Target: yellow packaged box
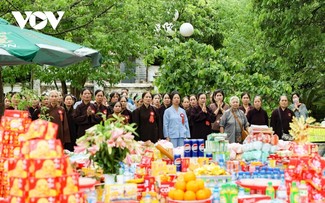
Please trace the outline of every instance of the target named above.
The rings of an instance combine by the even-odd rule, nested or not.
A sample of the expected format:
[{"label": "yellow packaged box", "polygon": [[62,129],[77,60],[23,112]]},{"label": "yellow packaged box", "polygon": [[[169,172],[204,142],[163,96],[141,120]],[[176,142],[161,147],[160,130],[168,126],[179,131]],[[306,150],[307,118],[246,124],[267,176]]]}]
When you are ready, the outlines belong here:
[{"label": "yellow packaged box", "polygon": [[162,161],[155,161],[151,162],[151,175],[154,176],[158,176],[166,174],[166,162]]},{"label": "yellow packaged box", "polygon": [[105,203],[108,203],[116,201],[126,201],[137,200],[137,185],[135,184],[114,184],[112,185],[105,185]]},{"label": "yellow packaged box", "polygon": [[171,175],[176,174],[176,165],[166,165],[166,174],[170,174]]}]

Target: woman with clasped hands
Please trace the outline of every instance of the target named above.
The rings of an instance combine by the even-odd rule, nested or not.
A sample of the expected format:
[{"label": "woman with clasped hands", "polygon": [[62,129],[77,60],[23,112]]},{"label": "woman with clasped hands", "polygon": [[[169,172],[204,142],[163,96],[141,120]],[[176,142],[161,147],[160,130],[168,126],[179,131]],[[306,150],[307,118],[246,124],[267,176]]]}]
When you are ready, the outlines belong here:
[{"label": "woman with clasped hands", "polygon": [[230,99],[230,109],[226,110],[220,122],[220,132],[223,133],[227,133],[227,140],[229,140],[229,143],[235,143],[233,142],[239,143],[243,142],[241,134],[242,134],[241,126],[242,124],[244,130],[245,128],[248,132],[248,128],[249,124],[245,115],[243,111],[239,109],[239,98],[236,96],[232,96]]},{"label": "woman with clasped hands", "polygon": [[197,97],[198,99],[198,105],[191,109],[191,114],[190,118],[193,123],[191,135],[191,138],[198,139],[207,139],[207,135],[211,134],[212,130],[211,129],[211,123],[215,122],[216,118],[216,116],[209,107],[206,106],[206,94],[202,93],[199,93]]},{"label": "woman with clasped hands", "polygon": [[212,123],[212,132],[217,133],[221,132],[220,131],[220,121],[222,116],[226,110],[230,108],[229,105],[224,102],[224,94],[223,90],[219,89],[218,89],[213,92],[212,100],[212,104],[211,102],[210,107],[213,112],[216,116],[216,121]]}]

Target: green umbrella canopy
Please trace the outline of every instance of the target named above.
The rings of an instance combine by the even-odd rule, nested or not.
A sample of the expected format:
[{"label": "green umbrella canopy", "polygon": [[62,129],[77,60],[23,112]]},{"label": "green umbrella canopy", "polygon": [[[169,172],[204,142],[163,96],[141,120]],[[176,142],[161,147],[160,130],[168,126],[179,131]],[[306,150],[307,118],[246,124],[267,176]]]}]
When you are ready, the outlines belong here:
[{"label": "green umbrella canopy", "polygon": [[14,65],[34,63],[42,65],[44,64],[62,67],[90,58],[93,66],[99,66],[100,64],[101,54],[96,50],[89,48],[70,42],[66,41],[47,35],[35,31],[24,29],[11,25],[4,19],[0,18],[0,65]]}]

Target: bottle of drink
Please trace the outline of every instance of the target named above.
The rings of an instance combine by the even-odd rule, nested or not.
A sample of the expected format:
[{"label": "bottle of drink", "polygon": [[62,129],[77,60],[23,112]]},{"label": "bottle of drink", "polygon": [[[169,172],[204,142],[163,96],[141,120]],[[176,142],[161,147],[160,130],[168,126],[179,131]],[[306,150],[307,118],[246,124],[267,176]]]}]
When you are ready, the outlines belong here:
[{"label": "bottle of drink", "polygon": [[212,194],[213,198],[213,201],[211,202],[216,203],[220,203],[220,191],[218,185],[216,185],[213,190],[213,196]]},{"label": "bottle of drink", "polygon": [[272,187],[272,182],[268,182],[268,185],[266,189],[266,195],[271,197],[271,199],[274,199],[275,197],[275,190],[273,186]]},{"label": "bottle of drink", "polygon": [[308,203],[308,189],[306,184],[305,181],[301,181],[300,185],[299,186],[299,201],[297,202],[302,203]]},{"label": "bottle of drink", "polygon": [[296,184],[296,182],[292,182],[292,185],[290,189],[290,203],[298,203],[299,194],[299,190]]},{"label": "bottle of drink", "polygon": [[288,199],[287,190],[284,180],[281,180],[281,183],[278,188],[277,193],[277,200],[282,200],[280,201],[286,202]]},{"label": "bottle of drink", "polygon": [[241,197],[245,195],[245,191],[244,188],[239,186],[238,198],[239,197]]},{"label": "bottle of drink", "polygon": [[220,197],[220,203],[227,203],[227,198],[228,200],[227,195],[227,186],[228,185],[224,184],[221,186]]}]

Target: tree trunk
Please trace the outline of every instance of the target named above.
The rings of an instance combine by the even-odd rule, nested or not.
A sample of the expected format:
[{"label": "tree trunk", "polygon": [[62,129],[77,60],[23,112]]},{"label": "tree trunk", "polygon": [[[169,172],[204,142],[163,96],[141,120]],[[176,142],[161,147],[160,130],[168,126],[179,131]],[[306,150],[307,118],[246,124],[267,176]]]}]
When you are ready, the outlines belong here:
[{"label": "tree trunk", "polygon": [[62,80],[61,79],[61,84],[62,94],[65,95],[68,93],[67,88],[66,82]]},{"label": "tree trunk", "polygon": [[81,90],[71,86],[70,89],[70,93],[76,97],[77,99],[78,100],[82,99],[80,97]]},{"label": "tree trunk", "polygon": [[3,115],[5,106],[4,103],[4,90],[3,86],[2,73],[2,68],[0,65],[0,117]]}]

